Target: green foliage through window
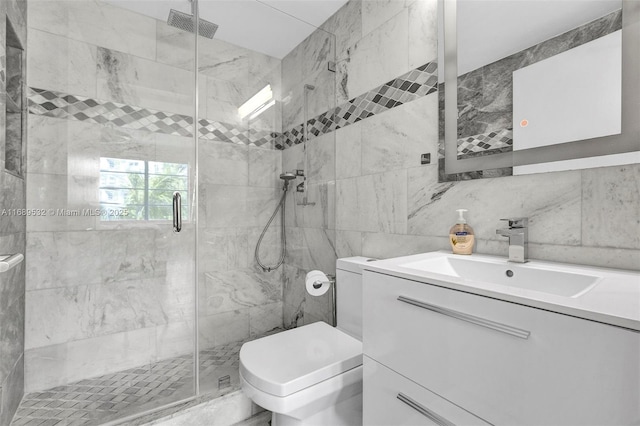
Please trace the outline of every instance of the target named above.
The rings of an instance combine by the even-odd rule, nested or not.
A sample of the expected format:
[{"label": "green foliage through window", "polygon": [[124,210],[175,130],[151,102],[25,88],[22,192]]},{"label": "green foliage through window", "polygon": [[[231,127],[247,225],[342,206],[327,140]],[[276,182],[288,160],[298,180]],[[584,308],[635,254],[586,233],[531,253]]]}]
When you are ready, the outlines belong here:
[{"label": "green foliage through window", "polygon": [[183,202],[188,199],[189,180],[187,164],[169,163],[149,161],[111,158],[100,158],[100,206],[102,210],[113,212],[127,210],[127,215],[111,215],[101,216],[101,220],[172,220],[173,215],[172,206],[173,193],[177,191],[181,192],[183,201],[182,205],[182,218],[188,218],[188,203]]}]

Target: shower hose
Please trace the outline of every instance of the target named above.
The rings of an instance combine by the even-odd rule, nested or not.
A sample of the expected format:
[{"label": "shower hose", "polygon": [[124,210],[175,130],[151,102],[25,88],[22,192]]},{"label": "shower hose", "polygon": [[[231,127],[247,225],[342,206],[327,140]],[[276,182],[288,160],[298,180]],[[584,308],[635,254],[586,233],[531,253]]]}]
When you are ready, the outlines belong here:
[{"label": "shower hose", "polygon": [[[256,245],[255,252],[255,259],[258,264],[266,273],[276,269],[283,264],[285,258],[286,250],[285,220],[285,204],[287,193],[287,184],[283,189],[283,194],[280,201],[261,234]],[[277,214],[279,209],[281,212],[281,244],[282,248],[280,257],[277,263],[273,266],[267,266],[262,263],[259,253],[259,249],[262,241],[269,227]]]}]

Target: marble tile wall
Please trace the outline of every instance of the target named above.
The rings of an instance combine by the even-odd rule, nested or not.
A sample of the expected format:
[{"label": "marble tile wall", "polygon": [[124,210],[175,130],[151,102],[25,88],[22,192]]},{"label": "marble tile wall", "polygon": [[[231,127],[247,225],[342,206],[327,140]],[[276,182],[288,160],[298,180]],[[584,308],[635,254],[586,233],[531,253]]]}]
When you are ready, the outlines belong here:
[{"label": "marble tile wall", "polygon": [[[507,256],[507,242],[494,232],[501,225],[499,219],[506,216],[528,216],[530,220],[530,257],[539,259],[638,270],[640,266],[640,243],[635,236],[640,234],[640,165],[599,168],[587,170],[443,183],[438,183],[438,93],[431,93],[334,131],[331,139],[324,135],[308,142],[310,170],[321,170],[317,181],[311,180],[309,198],[318,204],[306,207],[290,205],[287,213],[288,235],[291,241],[285,272],[284,297],[285,326],[330,319],[329,301],[309,298],[304,291],[304,277],[310,268],[333,272],[335,258],[358,255],[385,258],[437,250],[449,250],[448,230],[455,221],[457,208],[468,208],[469,222],[476,232],[476,252]],[[431,0],[399,1],[373,1],[351,0],[324,24],[323,28],[336,33],[338,68],[336,88],[338,103],[353,98],[436,58],[436,2]],[[301,145],[294,145],[282,151],[283,165],[286,170],[301,166],[303,153]],[[432,164],[420,165],[421,153],[431,153]]]},{"label": "marble tile wall", "polygon": [[[24,262],[8,271],[0,274],[0,424],[9,424],[22,398],[24,389],[25,309],[25,266]],[[7,65],[5,45],[5,17],[10,20],[22,46],[26,46],[27,29],[26,24],[26,2],[22,0],[0,1],[0,66],[0,254],[25,253],[26,227],[25,217],[11,214],[12,209],[22,209],[26,207],[24,179],[5,171],[5,125],[5,105],[7,93]],[[23,138],[22,145],[27,142]]]},{"label": "marble tile wall", "polygon": [[[193,37],[163,23],[101,2],[89,1],[30,1],[28,86],[32,87],[29,121],[28,166],[26,204],[31,208],[98,208],[99,159],[103,157],[186,163],[195,170],[192,125]],[[193,352],[195,227],[188,217],[181,234],[174,234],[169,223],[106,223],[95,217],[28,217],[27,258],[25,387],[29,392]],[[200,295],[200,348],[242,340],[282,326],[282,273],[264,273],[253,267],[253,248],[279,197],[278,179],[282,158],[269,135],[281,132],[278,114],[265,114],[257,124],[237,120],[237,107],[268,82],[280,94],[280,61],[221,41],[201,39],[200,75],[199,168]],[[274,229],[263,244],[268,251],[280,243]]]}]

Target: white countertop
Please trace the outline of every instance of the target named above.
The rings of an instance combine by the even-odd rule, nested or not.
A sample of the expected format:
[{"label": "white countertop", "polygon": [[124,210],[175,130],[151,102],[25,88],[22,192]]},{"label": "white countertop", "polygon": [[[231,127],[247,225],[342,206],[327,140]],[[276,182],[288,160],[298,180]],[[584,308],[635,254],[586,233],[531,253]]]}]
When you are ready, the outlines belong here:
[{"label": "white countertop", "polygon": [[[502,257],[474,254],[470,256],[456,255],[443,251],[439,251],[370,262],[365,264],[362,269],[407,279],[489,297],[586,319],[640,331],[640,272],[531,260],[524,264],[512,264]],[[593,288],[576,297],[567,297],[526,289],[463,278],[404,267],[400,265],[427,259],[441,258],[462,257],[494,262],[503,261],[506,268],[514,265],[597,276],[601,277]]]}]

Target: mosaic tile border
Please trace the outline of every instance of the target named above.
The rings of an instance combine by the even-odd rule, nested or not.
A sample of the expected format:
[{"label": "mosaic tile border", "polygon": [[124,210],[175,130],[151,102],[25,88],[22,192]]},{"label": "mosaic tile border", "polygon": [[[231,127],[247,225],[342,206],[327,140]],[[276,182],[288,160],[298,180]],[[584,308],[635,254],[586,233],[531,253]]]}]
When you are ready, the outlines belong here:
[{"label": "mosaic tile border", "polygon": [[[436,91],[438,82],[437,73],[437,63],[432,61],[406,73],[401,76],[386,83],[318,116],[308,120],[309,140],[321,135],[332,132],[370,117],[432,93]],[[281,143],[275,146],[280,149],[285,149],[303,142],[303,123],[283,132]]]},{"label": "mosaic tile border", "polygon": [[[193,137],[193,120],[191,116],[166,112],[114,102],[97,100],[92,98],[30,87],[28,91],[28,108],[30,114],[80,121],[85,121],[97,124],[110,125],[137,130],[141,130],[178,136]],[[263,146],[271,144],[274,148],[280,138],[280,134],[275,132],[251,130],[243,130],[232,124],[205,119],[200,119],[198,129],[200,138],[252,146]]]},{"label": "mosaic tile border", "polygon": [[513,143],[513,129],[509,128],[458,139],[457,144],[457,155],[458,159],[468,158],[485,155],[512,149]]}]

